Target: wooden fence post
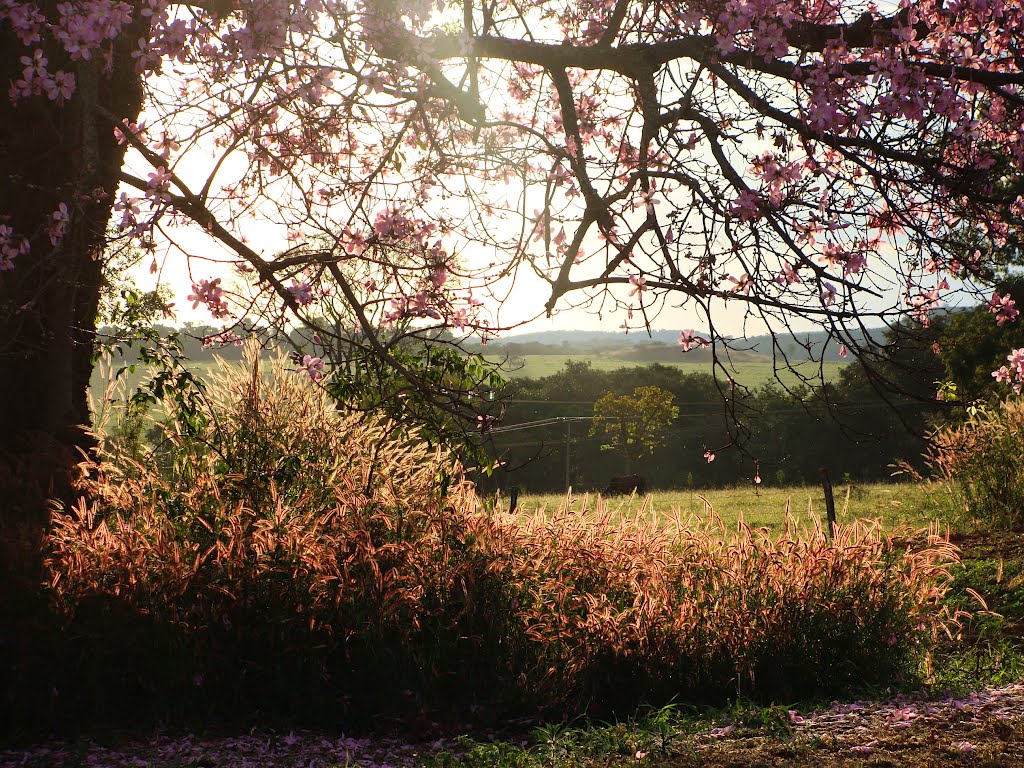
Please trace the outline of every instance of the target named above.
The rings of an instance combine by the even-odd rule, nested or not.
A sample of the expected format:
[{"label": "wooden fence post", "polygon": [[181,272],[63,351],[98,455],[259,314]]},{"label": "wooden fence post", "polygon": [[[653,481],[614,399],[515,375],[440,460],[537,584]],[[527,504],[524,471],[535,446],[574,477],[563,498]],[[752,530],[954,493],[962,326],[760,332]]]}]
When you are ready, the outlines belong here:
[{"label": "wooden fence post", "polygon": [[830,541],[834,538],[835,530],[837,524],[836,517],[833,489],[827,468],[821,468],[822,485],[824,493],[825,499],[827,522],[827,535]]}]

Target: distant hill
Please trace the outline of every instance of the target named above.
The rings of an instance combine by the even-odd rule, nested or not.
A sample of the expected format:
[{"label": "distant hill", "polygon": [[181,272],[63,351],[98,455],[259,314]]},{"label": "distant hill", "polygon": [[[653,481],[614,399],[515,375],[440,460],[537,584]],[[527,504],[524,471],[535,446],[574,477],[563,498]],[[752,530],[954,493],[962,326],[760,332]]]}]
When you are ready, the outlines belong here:
[{"label": "distant hill", "polygon": [[[639,331],[633,332],[589,330],[539,331],[500,336],[484,346],[470,343],[465,344],[466,351],[481,353],[491,358],[504,356],[515,357],[534,355],[599,355],[607,359],[620,360],[625,364],[660,363],[711,363],[711,350],[694,349],[684,354],[678,346],[679,330],[660,329],[647,333]],[[203,336],[216,333],[218,329],[201,325],[180,329],[186,358],[196,361],[209,361],[216,355],[232,360],[241,358],[241,348],[232,346],[204,349],[200,341]],[[774,341],[792,364],[819,357],[827,335],[823,330],[807,333],[779,335]],[[766,334],[732,341],[729,355],[733,362],[772,362],[773,337]],[[825,357],[826,362],[844,362],[839,353],[839,346],[832,342]],[[136,350],[127,348],[123,362],[135,362]],[[113,334],[113,328],[100,328],[100,336]],[[157,327],[165,335],[175,329]]]},{"label": "distant hill", "polygon": [[[631,362],[677,362],[681,353],[677,345],[679,330],[653,330],[650,335],[644,332],[596,331],[584,330],[542,331],[503,336],[489,343],[485,350],[488,354],[503,353],[514,355],[571,353],[576,354],[603,353]],[[822,346],[829,336],[824,330],[797,334],[784,333],[774,338],[777,348],[782,350],[790,361],[796,362],[820,357]],[[733,340],[733,358],[737,360],[770,360],[773,353],[773,335],[765,334],[746,338]],[[685,356],[688,362],[711,361],[710,351],[705,350],[693,350]],[[826,351],[825,361],[842,362],[839,346],[833,342]],[[864,338],[864,334],[854,334],[854,341],[860,343]],[[879,328],[876,335],[880,338],[885,329]]]}]

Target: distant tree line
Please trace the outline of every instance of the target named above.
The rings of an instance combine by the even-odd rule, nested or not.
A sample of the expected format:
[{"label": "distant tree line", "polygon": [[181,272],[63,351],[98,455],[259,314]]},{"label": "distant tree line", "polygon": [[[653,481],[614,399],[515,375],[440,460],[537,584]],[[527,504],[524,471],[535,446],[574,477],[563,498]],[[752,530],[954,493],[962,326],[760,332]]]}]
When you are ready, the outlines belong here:
[{"label": "distant tree line", "polygon": [[[543,378],[510,380],[502,394],[508,410],[492,438],[492,449],[504,468],[479,482],[487,491],[516,487],[532,492],[562,492],[567,482],[578,491],[597,490],[626,470],[620,453],[601,450],[602,437],[589,435],[594,403],[608,393],[625,396],[641,386],[657,386],[671,393],[679,414],[668,430],[666,445],[645,458],[635,470],[643,474],[649,488],[701,488],[754,483],[755,476],[765,485],[820,482],[820,469],[827,469],[834,481],[877,482],[891,478],[898,461],[919,467],[926,436],[937,424],[964,417],[969,404],[995,400],[1008,394],[997,387],[990,373],[1003,363],[1004,350],[1024,345],[1024,323],[996,324],[986,306],[932,316],[930,325],[896,325],[864,347],[869,369],[854,361],[843,369],[838,379],[823,386],[784,387],[779,381],[746,391],[703,373],[687,373],[675,367],[655,363],[606,371],[596,370],[587,363],[571,361],[558,373]],[[1021,281],[1011,280],[1003,287],[1024,307]]]},{"label": "distant tree line", "polygon": [[[628,471],[619,452],[602,450],[603,437],[589,435],[595,402],[609,392],[621,397],[641,386],[656,386],[671,393],[680,415],[667,430],[666,444],[629,469],[643,474],[649,488],[697,488],[753,483],[756,475],[766,484],[816,482],[821,468],[827,468],[833,477],[872,481],[888,478],[897,459],[915,461],[924,446],[919,436],[944,409],[942,403],[902,397],[892,404],[871,391],[870,385],[851,373],[823,391],[802,387],[787,392],[777,383],[746,392],[728,389],[709,374],[684,372],[675,367],[657,364],[606,371],[596,370],[587,363],[569,361],[560,372],[541,379],[513,379],[506,388],[507,413],[493,437],[493,450],[505,469],[480,482],[489,490],[517,486],[534,493],[563,491],[567,480],[577,491],[602,489],[610,478]],[[908,422],[903,428],[892,429],[897,419]]]}]

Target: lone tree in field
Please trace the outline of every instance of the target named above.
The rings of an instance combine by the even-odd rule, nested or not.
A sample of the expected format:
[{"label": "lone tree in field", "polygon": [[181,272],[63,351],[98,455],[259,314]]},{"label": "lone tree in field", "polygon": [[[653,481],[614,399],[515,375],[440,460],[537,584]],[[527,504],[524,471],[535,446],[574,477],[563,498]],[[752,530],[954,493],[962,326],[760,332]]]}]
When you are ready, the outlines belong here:
[{"label": "lone tree in field", "polygon": [[[314,379],[334,364],[329,349],[367,350],[397,375],[396,398],[417,388],[458,411],[457,392],[445,401],[446,361],[421,366],[400,341],[444,329],[485,334],[502,325],[501,313],[481,307],[527,276],[547,287],[538,312],[583,305],[628,327],[648,325],[667,306],[689,308],[706,334],[683,330],[683,350],[707,341],[721,360],[717,321],[725,306],[778,330],[795,321],[812,321],[868,363],[877,349],[857,347],[852,330],[908,316],[921,322],[952,292],[982,298],[1000,321],[1014,319],[1014,303],[990,289],[1004,241],[1015,236],[1024,207],[1016,185],[1024,156],[1023,61],[1024,15],[1019,2],[908,2],[884,10],[872,3],[795,0],[659,0],[424,2],[305,0],[64,0],[0,0],[0,254],[0,472],[7,524],[64,488],[69,466],[82,446],[104,254],[114,239],[134,240],[154,269],[189,258],[193,302],[226,324],[220,340],[230,339],[243,316],[260,318],[265,327],[310,328],[302,364]],[[1004,374],[1013,383],[1024,371],[1022,352]]]},{"label": "lone tree in field", "polygon": [[632,472],[637,460],[654,453],[656,449],[665,445],[668,435],[667,430],[678,416],[678,408],[672,405],[673,394],[655,386],[642,386],[634,389],[633,395],[617,395],[607,391],[594,405],[594,417],[589,435],[604,437],[608,441],[602,448],[618,451],[625,460],[623,471],[626,475]]}]

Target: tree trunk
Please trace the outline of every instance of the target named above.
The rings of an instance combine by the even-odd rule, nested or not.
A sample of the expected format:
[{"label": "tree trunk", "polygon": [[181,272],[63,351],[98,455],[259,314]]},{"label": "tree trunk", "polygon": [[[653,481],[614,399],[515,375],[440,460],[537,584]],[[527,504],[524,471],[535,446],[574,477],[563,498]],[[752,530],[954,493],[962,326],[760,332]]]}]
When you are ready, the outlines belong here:
[{"label": "tree trunk", "polygon": [[[74,71],[77,88],[69,101],[61,106],[41,94],[12,104],[6,93],[0,95],[0,223],[12,228],[14,239],[27,238],[30,249],[14,258],[12,270],[0,271],[0,605],[16,613],[34,601],[42,566],[41,545],[49,524],[52,498],[65,503],[73,498],[72,473],[83,452],[91,449],[87,392],[92,369],[106,232],[125,150],[116,140],[107,113],[136,119],[142,109],[142,83],[127,48],[129,35],[114,51],[111,70],[105,73],[103,58],[76,62],[64,61],[57,50],[46,50],[50,70]],[[5,30],[0,32],[0,83],[5,85],[21,77],[20,43]],[[51,238],[53,215],[62,202],[70,215],[66,233],[55,243]]]}]

